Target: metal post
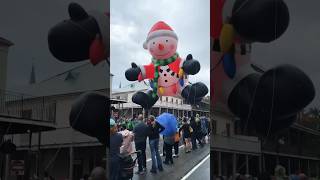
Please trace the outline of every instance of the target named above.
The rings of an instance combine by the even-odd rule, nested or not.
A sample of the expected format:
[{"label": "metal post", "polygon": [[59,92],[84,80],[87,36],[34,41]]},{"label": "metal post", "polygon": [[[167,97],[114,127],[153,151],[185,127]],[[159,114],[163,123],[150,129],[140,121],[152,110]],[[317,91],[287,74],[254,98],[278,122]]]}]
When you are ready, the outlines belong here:
[{"label": "metal post", "polygon": [[221,152],[218,151],[217,153],[218,157],[218,176],[221,176],[222,174],[221,169],[222,169],[221,165],[222,167],[221,156]]},{"label": "metal post", "polygon": [[28,179],[30,178],[31,164],[31,156],[32,140],[32,133],[29,129],[29,148],[28,150],[26,159],[25,163],[25,167],[26,173],[25,171],[24,179]]},{"label": "metal post", "polygon": [[161,106],[159,106],[159,114],[158,115],[162,114],[161,113]]},{"label": "metal post", "polygon": [[69,149],[69,156],[70,154],[69,163],[69,179],[72,180],[73,178],[73,158],[74,160],[73,156],[73,152],[74,154],[73,149],[73,145],[71,145]]},{"label": "metal post", "polygon": [[260,153],[259,160],[259,172],[262,173],[262,155]]},{"label": "metal post", "polygon": [[131,109],[131,114],[133,118],[134,111],[133,110],[133,106]]},{"label": "metal post", "polygon": [[73,132],[74,132],[72,128],[71,130],[71,144],[69,150],[69,179],[72,180],[73,180],[73,163],[74,159],[73,155],[74,157],[73,144]]},{"label": "metal post", "polygon": [[307,164],[308,172],[308,176],[311,176],[310,164],[310,160],[307,160]]},{"label": "metal post", "polygon": [[237,172],[236,173],[237,164],[236,157],[236,153],[233,153],[233,164],[232,162],[233,166],[232,164],[233,169],[232,172],[234,176]]},{"label": "metal post", "polygon": [[246,160],[245,158],[246,162],[246,174],[249,174],[249,160],[248,155],[245,155]]},{"label": "metal post", "polygon": [[7,180],[9,176],[9,172],[10,160],[10,155],[9,154],[5,154],[5,171],[4,180]]},{"label": "metal post", "polygon": [[291,160],[292,159],[288,158],[288,173],[289,175],[292,174],[291,167]]},{"label": "metal post", "polygon": [[40,169],[41,157],[40,159],[41,155],[41,150],[40,152],[41,144],[41,132],[39,132],[38,135],[38,151],[37,160],[37,164],[36,173],[38,178],[40,175]]}]

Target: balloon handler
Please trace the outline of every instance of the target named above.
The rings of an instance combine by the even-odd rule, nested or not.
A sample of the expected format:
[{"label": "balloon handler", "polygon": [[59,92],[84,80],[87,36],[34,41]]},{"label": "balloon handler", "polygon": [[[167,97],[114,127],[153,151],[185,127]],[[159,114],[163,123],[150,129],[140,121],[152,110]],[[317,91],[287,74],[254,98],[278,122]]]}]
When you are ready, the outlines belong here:
[{"label": "balloon handler", "polygon": [[146,79],[150,80],[150,85],[151,89],[146,92],[138,92],[133,95],[132,100],[135,103],[140,105],[145,109],[150,109],[161,96],[166,96],[183,97],[189,104],[196,104],[200,102],[204,96],[208,93],[208,89],[205,84],[198,82],[191,85],[188,81],[188,75],[194,75],[198,73],[200,69],[200,63],[189,54],[185,60],[182,59],[176,51],[177,49],[178,37],[169,25],[162,21],[159,21],[153,26],[148,34],[147,38],[143,45],[144,49],[149,50],[149,52],[152,56],[151,63],[147,65],[138,66],[132,62],[131,67],[124,73],[128,81],[142,81]]}]

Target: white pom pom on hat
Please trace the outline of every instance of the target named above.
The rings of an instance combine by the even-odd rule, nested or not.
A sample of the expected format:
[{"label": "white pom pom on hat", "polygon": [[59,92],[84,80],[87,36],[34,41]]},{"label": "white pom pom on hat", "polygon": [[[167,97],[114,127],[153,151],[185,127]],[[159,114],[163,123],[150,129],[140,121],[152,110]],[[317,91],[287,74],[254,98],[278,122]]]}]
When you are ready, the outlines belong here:
[{"label": "white pom pom on hat", "polygon": [[163,36],[169,36],[175,38],[177,41],[178,39],[178,38],[176,34],[173,30],[169,25],[162,21],[160,21],[153,25],[153,26],[149,32],[146,40],[143,44],[143,48],[146,49],[147,49],[147,42],[156,37]]}]

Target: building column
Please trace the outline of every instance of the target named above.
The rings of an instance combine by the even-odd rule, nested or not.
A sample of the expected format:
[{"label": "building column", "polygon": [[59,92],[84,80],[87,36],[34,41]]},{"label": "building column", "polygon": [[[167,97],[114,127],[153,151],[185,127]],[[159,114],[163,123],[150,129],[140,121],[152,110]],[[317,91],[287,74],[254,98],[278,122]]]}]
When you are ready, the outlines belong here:
[{"label": "building column", "polygon": [[246,160],[245,158],[246,162],[246,174],[249,174],[249,160],[248,155],[245,155]]},{"label": "building column", "polygon": [[233,153],[233,157],[232,161],[233,159],[232,168],[233,166],[232,172],[234,176],[237,172],[236,171],[237,166],[237,162],[236,158],[237,154],[235,153]]},{"label": "building column", "polygon": [[218,151],[217,153],[218,157],[218,176],[221,176],[222,174],[222,170],[221,172],[222,168],[222,164],[221,157],[221,152]]}]

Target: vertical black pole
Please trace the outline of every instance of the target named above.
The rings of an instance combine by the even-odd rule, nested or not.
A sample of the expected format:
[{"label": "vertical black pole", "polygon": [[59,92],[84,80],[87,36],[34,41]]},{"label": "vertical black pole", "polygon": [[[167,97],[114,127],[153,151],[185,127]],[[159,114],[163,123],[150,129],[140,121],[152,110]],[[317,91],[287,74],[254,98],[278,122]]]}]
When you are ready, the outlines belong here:
[{"label": "vertical black pole", "polygon": [[29,148],[27,152],[27,155],[25,159],[25,169],[24,180],[28,180],[30,179],[31,163],[31,155],[32,139],[32,133],[29,129]]}]

